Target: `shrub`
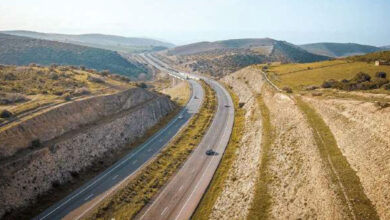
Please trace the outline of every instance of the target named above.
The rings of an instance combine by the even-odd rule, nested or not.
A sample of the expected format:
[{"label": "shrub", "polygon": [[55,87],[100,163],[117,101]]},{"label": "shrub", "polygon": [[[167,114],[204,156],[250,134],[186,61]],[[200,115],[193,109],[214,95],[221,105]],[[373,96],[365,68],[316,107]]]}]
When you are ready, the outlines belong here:
[{"label": "shrub", "polygon": [[37,148],[42,146],[40,140],[38,139],[34,139],[31,143],[31,147],[33,148]]},{"label": "shrub", "polygon": [[49,74],[49,78],[53,80],[58,80],[59,79],[59,75],[55,72],[50,72]]},{"label": "shrub", "polygon": [[28,101],[29,99],[24,96],[24,95],[17,93],[0,93],[0,105],[4,105],[16,103]]},{"label": "shrub", "polygon": [[292,93],[293,92],[291,88],[289,87],[283,87],[282,90],[288,93]]},{"label": "shrub", "polygon": [[138,87],[143,88],[147,88],[147,86],[143,81],[142,83],[138,83],[137,86]]},{"label": "shrub", "polygon": [[60,186],[60,182],[57,180],[56,180],[52,182],[52,187],[54,188],[58,188]]},{"label": "shrub", "polygon": [[353,77],[352,81],[358,82],[358,83],[370,81],[371,77],[371,76],[365,73],[361,72],[357,74],[356,74],[354,78]]},{"label": "shrub", "polygon": [[64,96],[64,100],[67,101],[71,101],[71,96],[68,94]]},{"label": "shrub", "polygon": [[91,82],[100,83],[105,83],[104,79],[103,79],[96,77],[92,76],[88,76],[87,80]]},{"label": "shrub", "polygon": [[381,109],[385,108],[390,107],[390,104],[386,102],[376,102],[376,105]]},{"label": "shrub", "polygon": [[108,76],[110,73],[110,71],[108,70],[104,70],[99,73],[103,76]]},{"label": "shrub", "polygon": [[9,111],[5,109],[6,110],[2,110],[0,113],[0,118],[9,118],[13,116],[13,114]]},{"label": "shrub", "polygon": [[380,78],[386,78],[387,74],[384,72],[377,72],[375,75],[375,77]]},{"label": "shrub", "polygon": [[239,102],[239,108],[241,108],[246,104],[244,102]]},{"label": "shrub", "polygon": [[390,83],[386,84],[382,87],[386,90],[390,90]]},{"label": "shrub", "polygon": [[332,79],[324,81],[322,85],[320,86],[323,88],[334,88],[335,86],[338,82],[336,80]]},{"label": "shrub", "polygon": [[76,96],[87,95],[91,93],[88,88],[84,87],[80,88],[75,89],[74,93],[73,91],[73,95]]}]

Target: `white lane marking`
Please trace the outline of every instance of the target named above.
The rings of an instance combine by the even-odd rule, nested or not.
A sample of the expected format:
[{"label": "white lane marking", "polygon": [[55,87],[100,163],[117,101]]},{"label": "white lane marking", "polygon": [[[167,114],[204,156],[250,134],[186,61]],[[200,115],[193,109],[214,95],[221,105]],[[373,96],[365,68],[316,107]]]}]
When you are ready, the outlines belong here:
[{"label": "white lane marking", "polygon": [[163,216],[165,212],[166,212],[168,207],[167,207],[162,211],[161,216]]},{"label": "white lane marking", "polygon": [[137,160],[134,160],[132,163],[133,165],[137,163]]},{"label": "white lane marking", "polygon": [[181,191],[183,187],[183,186],[182,184],[178,191]]},{"label": "white lane marking", "polygon": [[84,201],[85,201],[91,198],[91,196],[92,198],[94,194],[91,194],[85,198]]},{"label": "white lane marking", "polygon": [[120,175],[117,175],[113,177],[112,180],[114,180]]},{"label": "white lane marking", "polygon": [[[141,147],[132,154],[132,155],[121,162],[114,167],[98,178],[85,188],[83,189],[79,192],[72,196],[63,203],[62,203],[54,209],[40,219],[42,220],[46,218],[54,212],[59,209],[84,192],[90,188],[105,177],[116,169],[120,166],[125,163],[132,158],[147,146],[149,145],[149,143],[153,141],[172,126],[178,119],[178,117],[177,116],[174,120],[163,129],[158,132],[154,137],[149,140]],[[183,113],[187,108],[186,106],[180,113]]]}]

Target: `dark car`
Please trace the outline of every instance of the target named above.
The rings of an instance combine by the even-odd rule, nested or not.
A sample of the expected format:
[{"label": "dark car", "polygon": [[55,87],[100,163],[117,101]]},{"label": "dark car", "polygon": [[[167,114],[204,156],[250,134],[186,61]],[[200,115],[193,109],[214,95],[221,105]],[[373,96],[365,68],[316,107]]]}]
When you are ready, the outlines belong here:
[{"label": "dark car", "polygon": [[230,107],[230,105],[225,105],[225,107]]},{"label": "dark car", "polygon": [[206,151],[206,155],[213,156],[213,155],[217,155],[219,154],[211,149],[210,149]]}]

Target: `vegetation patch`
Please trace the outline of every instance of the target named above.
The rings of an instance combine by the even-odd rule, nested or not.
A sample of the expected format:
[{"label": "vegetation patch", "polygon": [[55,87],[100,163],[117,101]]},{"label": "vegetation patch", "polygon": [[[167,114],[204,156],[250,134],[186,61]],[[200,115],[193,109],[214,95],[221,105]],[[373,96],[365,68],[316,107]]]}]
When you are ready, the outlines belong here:
[{"label": "vegetation patch", "polygon": [[248,215],[247,219],[251,220],[254,219],[265,219],[269,218],[269,214],[271,202],[271,197],[268,191],[268,186],[272,181],[271,176],[267,170],[270,158],[269,153],[272,147],[272,145],[275,139],[274,129],[271,123],[270,113],[268,108],[264,102],[263,97],[260,95],[257,96],[257,101],[260,108],[262,120],[262,139],[261,150],[262,148],[259,170],[259,177],[255,186],[255,195],[252,202]]},{"label": "vegetation patch", "polygon": [[227,147],[225,151],[222,159],[217,169],[209,186],[207,191],[203,197],[197,209],[192,218],[193,219],[209,219],[209,217],[212,212],[212,210],[217,199],[222,192],[226,178],[227,178],[234,161],[235,161],[237,149],[240,148],[245,125],[245,109],[239,106],[239,99],[229,88],[228,90],[233,100],[235,110],[234,125],[230,139]]},{"label": "vegetation patch", "polygon": [[150,200],[158,191],[173,175],[176,171],[184,162],[193,149],[199,144],[203,136],[211,123],[216,107],[217,102],[214,91],[202,81],[202,85],[205,90],[205,98],[199,113],[195,114],[188,124],[164,150],[141,172],[132,179],[116,193],[102,202],[86,219],[132,219]]},{"label": "vegetation patch", "polygon": [[[310,87],[311,88],[320,87],[325,80],[333,79],[337,81],[341,81],[344,79],[353,79],[356,74],[360,72],[363,72],[367,74],[373,79],[379,77],[375,77],[375,73],[381,72],[390,73],[390,66],[386,65],[376,66],[372,63],[348,60],[335,60],[311,63],[295,64],[272,64],[266,69],[264,69],[267,73],[269,79],[280,88],[289,87],[294,90],[305,90]],[[386,91],[381,88],[379,91],[383,93]],[[369,91],[374,92],[375,90]]]},{"label": "vegetation patch", "polygon": [[331,131],[318,113],[306,103],[298,97],[297,100],[297,105],[305,115],[308,122],[312,128],[314,137],[320,153],[320,155],[323,161],[330,169],[331,180],[336,188],[338,197],[350,211],[350,218],[359,219],[379,219],[378,215],[375,208],[371,202],[367,197],[362,186],[359,178],[354,170],[350,166],[347,160],[343,155],[339,148],[335,139]]},{"label": "vegetation patch", "polygon": [[346,79],[339,81],[332,79],[324,81],[322,85],[323,88],[332,88],[349,91],[358,90],[367,90],[378,89],[384,86],[385,90],[388,87],[383,85],[389,85],[389,81],[390,80],[386,79],[387,74],[384,72],[377,72],[373,78],[369,74],[361,72],[357,74],[351,79],[350,80]]}]

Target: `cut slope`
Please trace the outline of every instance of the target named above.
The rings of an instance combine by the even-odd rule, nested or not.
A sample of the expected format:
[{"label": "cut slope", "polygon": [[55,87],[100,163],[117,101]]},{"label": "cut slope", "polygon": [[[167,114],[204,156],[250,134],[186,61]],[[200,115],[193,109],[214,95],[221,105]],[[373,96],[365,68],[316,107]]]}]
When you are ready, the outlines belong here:
[{"label": "cut slope", "polygon": [[30,38],[8,35],[4,34],[0,34],[0,63],[10,65],[27,65],[31,63],[37,63],[43,65],[57,64],[64,65],[82,65],[88,68],[100,70],[109,70],[112,72],[133,77],[137,77],[139,74],[147,72],[147,70],[143,65],[136,63],[132,63],[127,60],[115,52],[106,50],[52,41],[34,39]]},{"label": "cut slope", "polygon": [[29,37],[39,39],[50,40],[81,45],[85,46],[89,46],[117,51],[126,52],[132,52],[136,50],[151,50],[156,49],[169,48],[174,46],[173,44],[152,39],[144,38],[125,37],[121,36],[98,34],[88,34],[74,35],[66,34],[44,33],[35,32],[29,31],[5,31],[1,33],[19,36]]},{"label": "cut slope", "polygon": [[314,44],[310,44],[300,45],[300,47],[306,50],[311,53],[327,56],[332,57],[341,57],[353,55],[357,55],[375,52],[381,50],[381,48],[373,46],[368,45],[364,45],[352,43],[312,43]]}]

